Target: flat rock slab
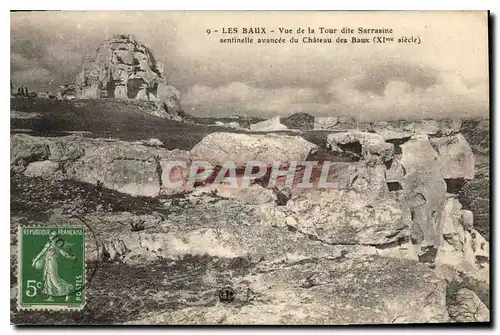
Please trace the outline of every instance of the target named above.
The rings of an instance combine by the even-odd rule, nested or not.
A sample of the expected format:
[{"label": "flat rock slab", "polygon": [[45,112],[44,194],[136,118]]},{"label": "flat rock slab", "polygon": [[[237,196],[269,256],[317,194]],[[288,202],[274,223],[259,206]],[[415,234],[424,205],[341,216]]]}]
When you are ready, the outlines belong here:
[{"label": "flat rock slab", "polygon": [[[222,303],[216,298],[204,306],[191,306],[163,313],[147,313],[129,324],[369,324],[445,322],[449,319],[445,304],[446,284],[425,266],[419,263],[373,257],[355,259],[321,260],[274,268],[273,270],[263,272],[257,267],[241,277],[236,276],[227,281],[235,292],[235,300],[230,303]],[[213,279],[204,283],[217,282],[211,273],[217,269],[207,269],[207,277]],[[215,296],[221,287],[215,285],[211,288]]]}]

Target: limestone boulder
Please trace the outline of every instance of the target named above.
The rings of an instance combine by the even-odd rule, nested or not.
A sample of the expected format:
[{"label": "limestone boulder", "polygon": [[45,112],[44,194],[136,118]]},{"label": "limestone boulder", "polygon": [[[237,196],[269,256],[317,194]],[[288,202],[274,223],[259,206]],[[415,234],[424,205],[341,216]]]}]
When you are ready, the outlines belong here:
[{"label": "limestone boulder", "polygon": [[82,157],[70,165],[67,169],[66,173],[69,178],[93,184],[102,183],[104,187],[116,190],[127,194],[153,197],[159,195],[160,187],[160,176],[158,172],[158,161],[154,153],[145,146],[133,145],[127,142],[117,141],[107,143],[104,142],[93,150],[89,151]]},{"label": "limestone boulder", "polygon": [[414,227],[412,237],[416,242],[431,245],[436,248],[441,244],[442,237],[441,233],[442,229],[439,217],[443,210],[445,202],[446,184],[442,176],[440,167],[437,161],[438,154],[434,149],[429,141],[427,135],[413,137],[411,140],[401,145],[402,153],[401,160],[401,164],[406,173],[400,182],[403,189],[405,201],[411,209],[414,223]]},{"label": "limestone boulder", "polygon": [[356,173],[350,185],[352,189],[359,193],[364,193],[368,197],[375,198],[373,199],[388,197],[389,188],[388,187],[388,182],[386,178],[386,167],[382,164],[377,164],[374,166],[370,166],[360,161],[357,165]]},{"label": "limestone boulder", "polygon": [[[93,139],[74,135],[70,136],[45,138],[26,135],[13,135],[11,151],[13,166],[18,165],[20,160],[28,167],[24,174],[31,176],[42,176],[46,179],[69,179],[94,184],[100,184],[104,187],[135,196],[145,196],[154,197],[159,195],[161,186],[163,185],[162,178],[168,178],[162,171],[162,162],[179,160],[187,156],[186,151],[176,150],[170,151],[157,146],[158,142],[153,140],[146,143],[101,139]],[[166,170],[167,175],[171,170]]]},{"label": "limestone boulder", "polygon": [[208,135],[193,147],[190,153],[192,160],[203,160],[208,162],[214,166],[221,166],[230,161],[234,162],[237,168],[245,167],[248,162],[261,162],[267,166],[271,166],[275,163],[280,164],[288,164],[292,162],[299,162],[305,161],[310,151],[317,146],[299,136],[295,136],[272,134],[243,134],[216,132]]},{"label": "limestone boulder", "polygon": [[473,179],[475,172],[475,158],[471,148],[462,134],[455,134],[457,135],[442,137],[438,137],[431,139],[431,143],[436,149],[439,154],[437,160],[440,167],[443,178],[448,179]]},{"label": "limestone boulder", "polygon": [[339,118],[337,117],[315,117],[314,120],[314,130],[327,130],[334,129],[334,128],[339,122]]},{"label": "limestone boulder", "polygon": [[280,123],[280,117],[279,115],[270,119],[250,125],[250,130],[253,131],[275,131],[286,130],[289,128]]},{"label": "limestone boulder", "polygon": [[44,160],[46,161],[33,162],[28,165],[25,170],[24,174],[29,177],[40,177],[46,179],[51,179],[55,172],[59,169],[59,165],[57,162],[53,162],[48,160]]},{"label": "limestone boulder", "polygon": [[385,173],[387,182],[395,182],[399,183],[400,180],[404,177],[405,173],[401,164],[401,159],[400,155],[395,155],[389,167],[386,171]]},{"label": "limestone boulder", "polygon": [[22,134],[17,134],[10,137],[10,165],[15,165],[19,163],[23,164],[27,164],[36,161],[40,161],[48,159],[50,152],[49,146],[43,141],[39,141],[40,138]]},{"label": "limestone boulder", "polygon": [[288,208],[289,214],[294,219],[285,224],[290,228],[296,230],[300,233],[328,244],[346,244],[383,245],[409,237],[411,222],[410,212],[402,207],[395,200],[389,199],[374,201],[366,194],[343,190],[333,190],[315,190],[299,195]]}]

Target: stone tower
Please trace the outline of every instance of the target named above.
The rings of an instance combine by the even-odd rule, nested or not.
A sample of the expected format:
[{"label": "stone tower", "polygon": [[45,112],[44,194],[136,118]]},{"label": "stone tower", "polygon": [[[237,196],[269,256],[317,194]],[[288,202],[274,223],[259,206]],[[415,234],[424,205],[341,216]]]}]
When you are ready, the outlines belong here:
[{"label": "stone tower", "polygon": [[114,35],[111,39],[104,41],[97,50],[97,54],[94,61],[83,65],[82,70],[77,76],[76,83],[78,98],[84,99],[113,98],[163,102],[169,111],[180,111],[180,95],[178,90],[174,87],[167,85],[163,64],[156,61],[150,49],[146,46],[137,42],[132,35]]}]

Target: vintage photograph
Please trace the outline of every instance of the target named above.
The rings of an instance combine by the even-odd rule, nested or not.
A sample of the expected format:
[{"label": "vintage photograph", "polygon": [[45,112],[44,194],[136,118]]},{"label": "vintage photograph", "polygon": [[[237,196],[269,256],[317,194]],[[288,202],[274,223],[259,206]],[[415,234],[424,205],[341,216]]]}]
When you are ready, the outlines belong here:
[{"label": "vintage photograph", "polygon": [[11,11],[10,18],[10,320],[13,325],[285,325],[490,324],[490,162],[489,11]]}]

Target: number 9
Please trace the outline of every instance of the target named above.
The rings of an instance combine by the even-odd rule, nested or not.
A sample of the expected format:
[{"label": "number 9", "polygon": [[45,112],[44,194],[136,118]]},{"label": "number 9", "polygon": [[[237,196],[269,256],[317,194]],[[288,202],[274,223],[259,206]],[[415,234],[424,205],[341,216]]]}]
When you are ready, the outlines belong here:
[{"label": "number 9", "polygon": [[211,31],[211,29],[206,29],[207,36],[208,35],[210,35]]}]

